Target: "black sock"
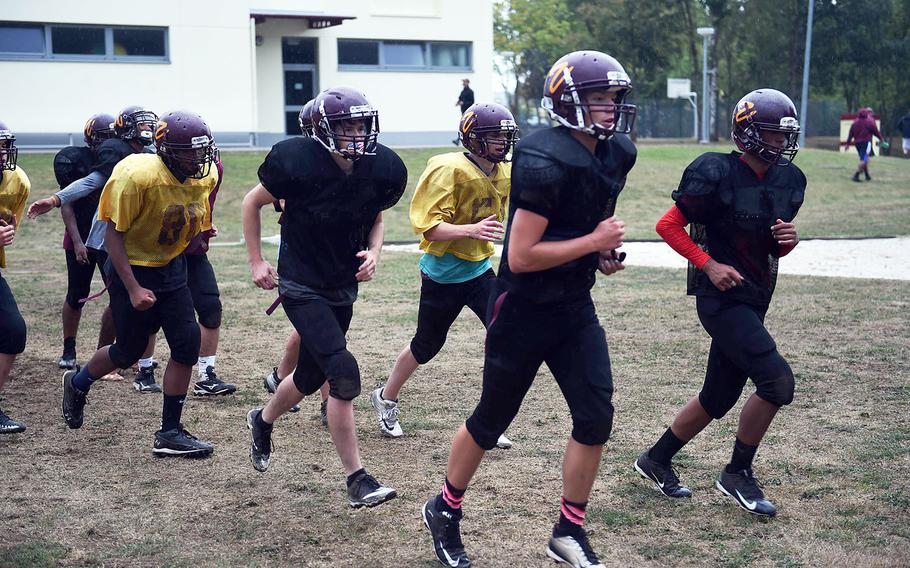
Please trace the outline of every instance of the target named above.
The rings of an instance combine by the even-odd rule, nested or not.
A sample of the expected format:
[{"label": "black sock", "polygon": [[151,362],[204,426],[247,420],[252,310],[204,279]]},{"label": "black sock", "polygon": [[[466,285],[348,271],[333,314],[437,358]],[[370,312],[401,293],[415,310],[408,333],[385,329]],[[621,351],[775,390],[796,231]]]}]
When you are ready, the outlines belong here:
[{"label": "black sock", "polygon": [[687,442],[680,439],[672,432],[671,428],[668,428],[661,437],[649,451],[649,457],[661,464],[668,466],[671,464],[672,459]]},{"label": "black sock", "polygon": [[70,351],[75,352],[76,346],[76,337],[65,337],[63,342],[64,352],[68,352]]},{"label": "black sock", "polygon": [[361,474],[366,472],[365,468],[360,468],[360,469],[351,474],[352,475],[347,476],[346,483],[349,488],[353,483],[356,478]]},{"label": "black sock", "polygon": [[751,469],[753,460],[757,450],[758,446],[752,446],[744,443],[737,437],[734,446],[732,457],[730,462],[726,467],[727,473],[735,473],[747,469]]},{"label": "black sock", "polygon": [[162,431],[174,429],[179,427],[184,403],[187,395],[170,395],[164,394],[163,398]]},{"label": "black sock", "polygon": [[263,417],[263,412],[261,409],[256,415],[254,421],[259,428],[269,431],[272,429],[273,425],[264,421]]},{"label": "black sock", "polygon": [[576,534],[583,526],[586,509],[588,502],[576,503],[569,501],[562,497],[561,502],[560,513],[558,522],[555,527],[555,531],[561,534]]}]

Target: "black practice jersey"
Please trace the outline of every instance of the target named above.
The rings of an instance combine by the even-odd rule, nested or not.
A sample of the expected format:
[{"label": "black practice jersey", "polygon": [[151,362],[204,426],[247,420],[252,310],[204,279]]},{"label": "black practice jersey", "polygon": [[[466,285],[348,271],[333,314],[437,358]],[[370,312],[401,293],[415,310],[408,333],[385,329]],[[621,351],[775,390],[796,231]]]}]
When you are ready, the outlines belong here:
[{"label": "black practice jersey", "polygon": [[617,199],[625,184],[627,174],[635,164],[636,148],[627,136],[617,133],[607,140],[598,142],[594,156],[562,126],[536,132],[521,140],[515,149],[512,168],[509,224],[499,274],[508,290],[536,302],[550,302],[566,299],[586,293],[594,286],[599,253],[592,253],[548,270],[528,273],[514,273],[509,270],[508,255],[509,238],[516,209],[524,209],[547,218],[548,222],[542,241],[570,240],[588,234],[602,221],[614,214]]},{"label": "black practice jersey", "polygon": [[687,167],[677,190],[671,194],[677,206],[691,224],[690,233],[692,239],[716,261],[733,267],[744,277],[744,283],[725,292],[718,291],[705,274],[690,264],[688,276],[688,294],[698,296],[717,296],[765,308],[769,303],[776,283],[779,247],[770,230],[778,218],[791,223],[802,205],[807,181],[803,173],[796,165],[772,166],[762,179],[741,159],[739,151],[726,154],[710,152],[700,156]]},{"label": "black practice jersey", "polygon": [[113,138],[104,141],[98,148],[97,153],[97,162],[92,171],[97,171],[107,178],[110,177],[115,166],[125,157],[136,153],[128,142],[118,138]]},{"label": "black practice jersey", "polygon": [[[61,190],[73,182],[83,178],[91,172],[96,163],[96,154],[88,147],[69,146],[62,149],[57,153],[54,159],[54,174]],[[79,233],[84,242],[88,236],[101,192],[97,191],[73,203],[73,209]]]},{"label": "black practice jersey", "polygon": [[362,261],[356,257],[357,252],[367,249],[368,237],[378,213],[394,205],[403,194],[407,180],[407,172],[403,162],[393,151],[378,144],[375,155],[362,157],[354,162],[352,174],[346,175],[334,161],[331,154],[315,139],[298,137],[282,141],[274,145],[258,171],[260,181],[273,197],[285,200],[279,256],[278,271],[281,277],[310,287],[326,289],[356,284],[355,274]]}]

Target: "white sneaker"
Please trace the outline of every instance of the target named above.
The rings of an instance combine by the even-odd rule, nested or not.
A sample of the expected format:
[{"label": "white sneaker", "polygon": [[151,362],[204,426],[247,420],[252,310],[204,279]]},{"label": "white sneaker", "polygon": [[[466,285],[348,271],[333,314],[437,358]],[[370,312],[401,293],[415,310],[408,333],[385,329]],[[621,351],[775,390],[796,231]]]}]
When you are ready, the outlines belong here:
[{"label": "white sneaker", "polygon": [[513,442],[503,434],[499,436],[495,447],[502,449],[509,449],[513,446]]},{"label": "white sneaker", "polygon": [[370,400],[373,407],[376,412],[381,433],[385,436],[395,438],[403,436],[403,432],[398,420],[399,414],[398,402],[384,399],[381,397],[383,387],[380,387],[371,392]]}]

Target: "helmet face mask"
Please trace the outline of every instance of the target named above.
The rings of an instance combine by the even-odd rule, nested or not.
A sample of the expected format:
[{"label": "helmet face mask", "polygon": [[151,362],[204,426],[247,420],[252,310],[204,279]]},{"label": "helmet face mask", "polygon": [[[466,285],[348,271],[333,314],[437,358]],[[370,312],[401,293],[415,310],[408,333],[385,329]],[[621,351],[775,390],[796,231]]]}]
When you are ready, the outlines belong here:
[{"label": "helmet face mask", "polygon": [[218,151],[215,146],[211,131],[201,117],[186,111],[173,111],[160,118],[154,137],[157,153],[172,173],[191,179],[202,179],[210,174],[213,162],[218,158]]},{"label": "helmet face mask", "polygon": [[348,160],[354,161],[364,156],[375,155],[379,128],[379,113],[359,91],[346,87],[336,87],[322,92],[314,99],[311,117],[313,124],[313,137],[332,153]]},{"label": "helmet face mask", "polygon": [[16,163],[19,158],[19,148],[16,147],[16,138],[8,126],[0,122],[0,174],[5,170],[16,170]]},{"label": "helmet face mask", "polygon": [[799,149],[798,138],[800,131],[800,126],[794,104],[784,93],[771,89],[759,89],[748,94],[737,103],[732,116],[732,137],[739,150],[755,156],[772,165],[787,165],[793,161]]},{"label": "helmet face mask", "polygon": [[155,141],[154,135],[158,121],[158,116],[153,112],[140,106],[130,106],[122,110],[117,117],[114,123],[114,130],[117,137],[127,141],[138,141],[144,146],[152,145]]},{"label": "helmet face mask", "polygon": [[84,141],[87,146],[94,149],[106,140],[116,137],[115,128],[115,118],[109,114],[103,113],[98,113],[89,118],[84,127]]},{"label": "helmet face mask", "polygon": [[503,106],[493,103],[473,104],[466,110],[462,117],[459,128],[459,138],[463,147],[473,154],[493,163],[507,162],[512,149],[519,140],[519,130],[510,111]]},{"label": "helmet face mask", "polygon": [[[625,101],[632,88],[631,80],[617,60],[604,53],[593,51],[579,51],[565,55],[552,66],[545,80],[541,107],[548,111],[551,119],[566,127],[584,132],[601,140],[607,139],[615,133],[628,134],[632,130],[638,107]],[[595,120],[602,112],[611,115],[612,120]]]}]

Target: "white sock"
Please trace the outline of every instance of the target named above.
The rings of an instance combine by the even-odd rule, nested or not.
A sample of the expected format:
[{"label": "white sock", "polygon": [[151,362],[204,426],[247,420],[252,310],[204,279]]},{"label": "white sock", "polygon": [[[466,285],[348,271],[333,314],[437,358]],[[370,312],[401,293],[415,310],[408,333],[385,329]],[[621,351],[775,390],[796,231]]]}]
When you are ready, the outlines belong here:
[{"label": "white sock", "polygon": [[148,357],[150,358],[143,358],[139,359],[139,367],[143,369],[148,368],[152,366],[154,362],[154,358],[152,357]]},{"label": "white sock", "polygon": [[216,355],[209,356],[200,356],[198,359],[198,372],[200,376],[204,376],[206,372],[206,368],[210,366],[214,368],[216,359]]}]

